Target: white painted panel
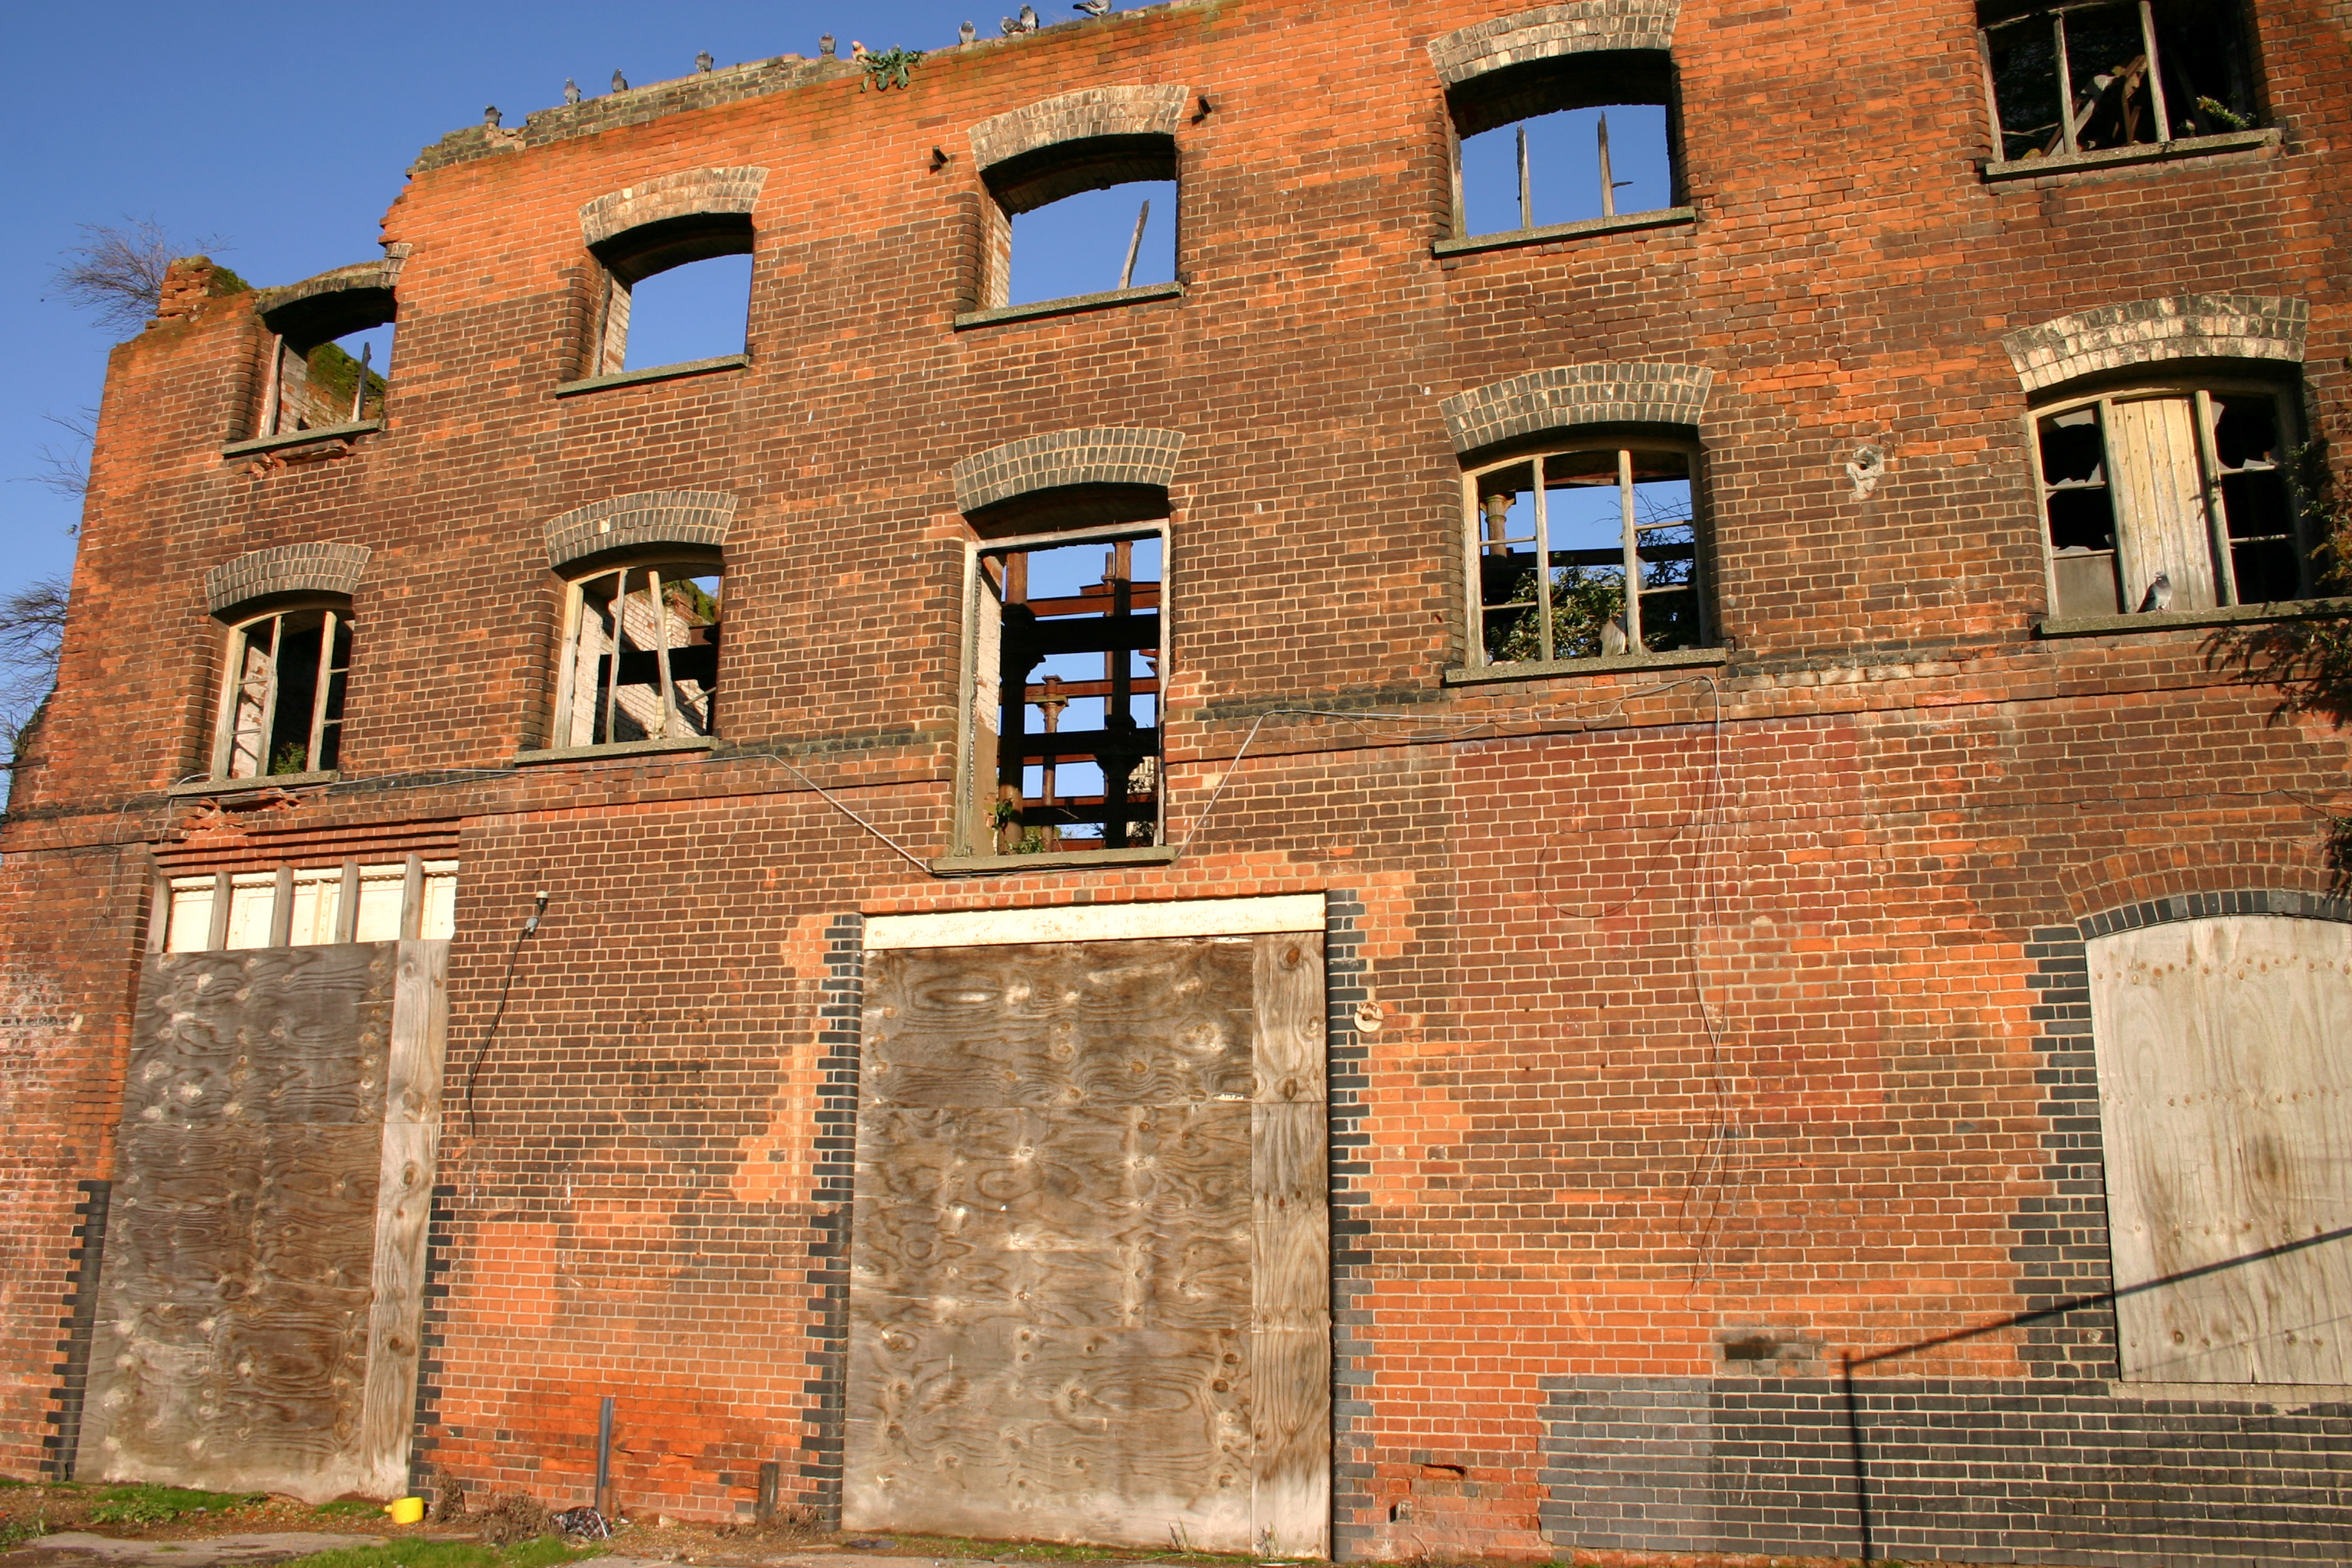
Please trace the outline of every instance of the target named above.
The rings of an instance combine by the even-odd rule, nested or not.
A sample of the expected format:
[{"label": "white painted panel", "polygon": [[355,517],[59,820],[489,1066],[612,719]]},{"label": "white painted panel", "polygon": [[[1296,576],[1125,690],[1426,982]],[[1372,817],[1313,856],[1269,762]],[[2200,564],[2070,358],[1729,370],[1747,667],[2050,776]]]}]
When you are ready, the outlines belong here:
[{"label": "white painted panel", "polygon": [[[2352,925],[2273,916],[2241,916],[2163,924],[2096,939],[2087,946],[2116,1279],[2118,1289],[2219,1264],[2352,1225]],[[2339,1240],[2122,1297],[2116,1306],[2126,1377],[2172,1383],[2352,1384],[2352,1246]]]},{"label": "white painted panel", "polygon": [[360,942],[399,940],[405,866],[400,862],[361,867],[357,925],[353,940]]},{"label": "white painted panel", "polygon": [[229,917],[226,945],[230,950],[262,948],[270,945],[271,930],[276,900],[275,872],[240,874],[232,879]]},{"label": "white painted panel", "polygon": [[457,861],[424,861],[422,891],[423,906],[419,936],[425,940],[446,941],[453,937]]},{"label": "white painted panel", "polygon": [[293,874],[291,921],[289,943],[295,946],[320,945],[333,943],[341,898],[341,868],[300,869]]},{"label": "white painted panel", "polygon": [[198,952],[206,949],[215,897],[215,879],[210,876],[173,879],[171,887],[171,900],[165,951],[171,952]]},{"label": "white painted panel", "polygon": [[976,910],[870,917],[865,924],[865,947],[877,950],[1094,941],[1164,939],[1188,936],[1322,931],[1325,921],[1323,894]]}]

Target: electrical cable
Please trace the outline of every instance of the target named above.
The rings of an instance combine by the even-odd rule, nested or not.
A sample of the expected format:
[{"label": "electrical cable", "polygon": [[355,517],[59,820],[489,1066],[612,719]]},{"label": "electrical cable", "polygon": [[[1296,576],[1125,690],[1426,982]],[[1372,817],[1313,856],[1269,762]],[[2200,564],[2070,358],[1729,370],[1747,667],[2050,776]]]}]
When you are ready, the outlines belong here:
[{"label": "electrical cable", "polygon": [[540,927],[550,896],[541,890],[535,894],[533,912],[529,916],[511,944],[497,1004],[481,1042],[478,1046],[467,1077],[464,1098],[469,1134],[476,1130],[475,1090],[479,1073],[489,1047],[494,1040],[505,1012],[521,945],[525,939],[535,933]]}]

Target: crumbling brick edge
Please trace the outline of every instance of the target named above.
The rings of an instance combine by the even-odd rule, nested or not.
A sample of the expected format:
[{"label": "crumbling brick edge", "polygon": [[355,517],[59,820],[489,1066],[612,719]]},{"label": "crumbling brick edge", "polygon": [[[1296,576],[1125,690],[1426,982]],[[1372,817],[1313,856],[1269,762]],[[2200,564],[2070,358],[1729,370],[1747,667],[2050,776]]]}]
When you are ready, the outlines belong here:
[{"label": "crumbling brick edge", "polygon": [[408,1478],[410,1494],[424,1498],[439,1517],[441,1509],[431,1457],[439,1441],[432,1433],[437,1423],[437,1406],[442,1391],[438,1381],[446,1365],[435,1353],[446,1344],[444,1330],[448,1315],[449,1287],[442,1280],[451,1266],[453,1218],[457,1190],[454,1185],[436,1184],[431,1190],[427,1218],[419,1332],[419,1350]]},{"label": "crumbling brick edge", "polygon": [[70,1233],[76,1244],[68,1253],[73,1264],[67,1277],[71,1289],[64,1300],[68,1311],[60,1325],[65,1333],[58,1344],[58,1387],[44,1420],[57,1430],[43,1436],[39,1469],[44,1479],[67,1482],[73,1479],[91,1350],[110,1199],[110,1180],[80,1180],[75,1184],[81,1196],[72,1211],[79,1219]]},{"label": "crumbling brick edge", "polygon": [[803,1413],[803,1433],[798,1467],[803,1503],[814,1509],[824,1523],[837,1528],[841,1512],[846,1411],[849,1255],[861,1058],[864,982],[863,917],[854,913],[839,916],[829,924],[817,1038],[821,1080],[816,1114],[810,1265],[803,1277],[810,1289],[807,1363],[811,1374],[802,1386],[809,1401]]}]

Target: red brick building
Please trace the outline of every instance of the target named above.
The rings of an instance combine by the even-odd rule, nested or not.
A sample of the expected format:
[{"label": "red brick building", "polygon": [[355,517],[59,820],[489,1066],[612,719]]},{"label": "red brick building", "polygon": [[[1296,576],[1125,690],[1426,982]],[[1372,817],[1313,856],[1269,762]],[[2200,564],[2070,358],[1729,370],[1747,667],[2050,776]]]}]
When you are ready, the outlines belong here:
[{"label": "red brick building", "polygon": [[[110,368],[63,667],[6,817],[0,1468],[301,1490],[538,1495],[715,1519],[802,1504],[863,1527],[1196,1543],[1335,1557],[1784,1550],[2126,1563],[2326,1560],[2346,1540],[2352,917],[2329,868],[2344,739],[2217,655],[2217,638],[2324,612],[2315,444],[2346,438],[2352,13],[2322,0],[2050,5],[1585,0],[1538,8],[1188,0],[888,62],[782,57],[455,132],[420,157],[373,260],[288,288],[226,294],[193,262]],[[1027,215],[1099,188],[1175,182],[1173,279],[1017,300]],[[632,291],[670,268],[749,255],[743,352],[651,367],[629,358]],[[320,346],[389,320],[398,342],[380,385]],[[1621,198],[1593,112],[1667,173]]]}]

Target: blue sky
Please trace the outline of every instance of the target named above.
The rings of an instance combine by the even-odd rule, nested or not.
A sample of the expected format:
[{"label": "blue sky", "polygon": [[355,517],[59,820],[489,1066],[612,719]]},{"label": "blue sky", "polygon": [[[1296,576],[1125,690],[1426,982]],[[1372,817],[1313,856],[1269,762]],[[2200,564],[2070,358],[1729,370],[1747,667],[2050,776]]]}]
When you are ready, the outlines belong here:
[{"label": "blue sky", "polygon": [[[198,18],[176,5],[17,5],[9,12],[10,57],[20,64],[0,102],[0,183],[14,239],[0,250],[0,593],[70,565],[79,503],[19,478],[43,470],[42,447],[74,445],[45,415],[69,418],[98,401],[110,337],[83,311],[44,295],[79,225],[153,217],[187,247],[216,236],[219,258],[258,285],[283,283],[377,255],[378,224],[419,149],[498,104],[509,124],[559,101],[566,77],[602,93],[615,68],[639,84],[689,73],[698,49],[726,64],[792,52],[814,56],[822,33],[882,48],[946,47],[967,16],[992,37],[999,17],[957,0],[845,0],[814,4],[673,0],[658,7],[596,0],[516,0],[496,6],[414,1],[394,8],[255,4]],[[1173,205],[1165,187],[1119,187],[1023,217],[1015,230],[1014,300],[1115,288],[1141,197],[1154,198],[1133,281],[1162,281],[1172,268]],[[655,311],[651,279],[633,363],[732,350],[695,345],[741,329],[742,289],[737,262],[709,265],[711,288],[679,283],[668,312]],[[1531,136],[1538,224],[1580,216],[1597,201],[1588,126],[1561,120]],[[1502,132],[1471,153],[1472,227],[1517,226],[1516,177]],[[1629,210],[1667,199],[1635,121],[1612,117],[1618,177],[1644,182],[1621,194]],[[1059,0],[1040,11],[1049,24],[1073,15]],[[674,327],[677,350],[659,346]]]}]

